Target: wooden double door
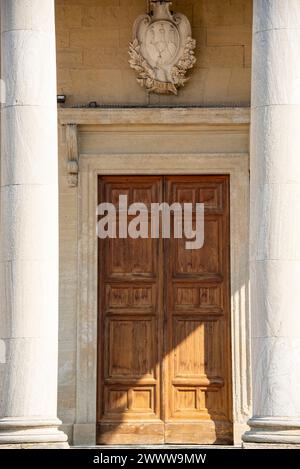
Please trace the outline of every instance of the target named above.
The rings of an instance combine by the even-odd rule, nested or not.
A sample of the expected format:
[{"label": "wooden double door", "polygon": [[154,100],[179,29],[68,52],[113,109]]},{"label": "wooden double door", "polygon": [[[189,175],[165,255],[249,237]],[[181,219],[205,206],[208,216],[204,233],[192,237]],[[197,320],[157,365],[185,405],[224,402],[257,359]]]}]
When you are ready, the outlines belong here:
[{"label": "wooden double door", "polygon": [[197,250],[185,250],[186,239],[175,239],[172,230],[170,239],[154,238],[141,239],[121,238],[99,240],[99,283],[97,437],[97,444],[223,444],[232,442],[231,366],[229,287],[229,176],[175,176],[170,177],[108,176],[99,178],[99,202],[112,202],[117,206],[120,195],[128,195],[128,204],[141,202],[147,205],[158,202],[205,203],[204,246]]}]

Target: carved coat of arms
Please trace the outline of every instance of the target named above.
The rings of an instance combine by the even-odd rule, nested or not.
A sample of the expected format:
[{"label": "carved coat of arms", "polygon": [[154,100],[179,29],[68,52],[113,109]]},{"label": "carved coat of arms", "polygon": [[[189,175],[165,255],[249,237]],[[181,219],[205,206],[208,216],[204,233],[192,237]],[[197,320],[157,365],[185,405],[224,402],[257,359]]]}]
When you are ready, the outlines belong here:
[{"label": "carved coat of arms", "polygon": [[151,15],[145,14],[138,17],[133,26],[133,40],[129,45],[130,65],[137,73],[137,82],[150,93],[165,94],[173,94],[177,95],[177,89],[185,84],[188,79],[186,76],[186,72],[193,67],[196,61],[194,54],[194,50],[196,46],[196,42],[191,36],[191,26],[187,17],[182,14],[172,14],[169,9],[170,1],[152,1],[153,11]]}]

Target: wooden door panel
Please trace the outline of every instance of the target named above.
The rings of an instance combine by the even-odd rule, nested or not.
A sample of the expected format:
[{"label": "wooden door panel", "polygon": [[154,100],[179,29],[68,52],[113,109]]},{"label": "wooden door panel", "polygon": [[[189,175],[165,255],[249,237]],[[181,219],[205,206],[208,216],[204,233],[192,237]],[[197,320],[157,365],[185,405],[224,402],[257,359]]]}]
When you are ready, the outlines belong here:
[{"label": "wooden door panel", "polygon": [[213,321],[178,317],[175,316],[172,323],[174,352],[174,366],[173,370],[174,382],[179,378],[185,378],[189,377],[195,381],[198,380],[200,384],[205,383],[209,380],[218,379],[222,381],[222,367],[221,363],[222,359],[221,352],[222,343],[219,347],[219,342],[222,341],[222,334],[220,330],[220,321],[217,320]]},{"label": "wooden door panel", "polygon": [[152,318],[146,319],[139,319],[134,317],[124,319],[118,318],[108,319],[107,332],[106,334],[108,347],[107,350],[107,365],[106,376],[109,378],[124,378],[139,379],[143,377],[154,377],[155,364],[157,361],[154,345],[155,335],[155,323]]},{"label": "wooden door panel", "polygon": [[[182,177],[181,182],[179,177],[173,178],[174,184],[168,186],[167,190],[168,192],[167,197],[170,202],[188,203],[205,203],[205,210],[223,211],[224,205],[224,197],[222,185],[222,182],[219,176],[204,176],[208,178],[206,183],[204,177],[190,177],[189,179]],[[168,181],[172,181],[170,177]],[[174,181],[178,181],[178,184]]]},{"label": "wooden door panel", "polygon": [[[151,414],[151,417],[155,417],[155,387],[150,385],[141,387],[135,386],[133,385],[130,389],[126,386],[114,385],[105,387],[105,415],[110,418],[110,420],[119,419],[123,422],[127,421],[126,415],[139,414],[144,414],[143,417],[147,420]],[[117,433],[117,426],[116,431]]]},{"label": "wooden door panel", "polygon": [[196,250],[185,250],[185,239],[112,239],[99,241],[99,350],[97,442],[115,444],[159,444],[163,443],[192,444],[232,443],[230,320],[229,307],[229,180],[227,176],[121,177],[106,176],[99,180],[99,200],[117,204],[119,195],[128,194],[128,204],[135,202],[144,203],[148,207],[154,202],[205,203],[205,240],[203,248]]},{"label": "wooden door panel", "polygon": [[157,270],[157,258],[156,254],[157,244],[157,240],[145,239],[127,239],[111,239],[107,242],[110,255],[106,266],[107,270],[106,275],[111,278],[116,277],[121,277],[123,278],[136,276],[155,279]]},{"label": "wooden door panel", "polygon": [[230,371],[229,298],[229,243],[228,178],[223,176],[205,177],[166,177],[165,198],[168,203],[204,203],[205,214],[204,237],[204,246],[197,250],[185,250],[186,238],[166,240],[165,271],[167,338],[167,371],[168,381],[166,394],[165,441],[169,443],[228,443],[232,441]]},{"label": "wooden door panel", "polygon": [[128,195],[128,205],[134,203],[143,203],[148,206],[153,202],[159,202],[161,197],[160,195],[161,191],[160,184],[161,186],[161,178],[155,177],[135,177],[137,176],[119,177],[110,176],[102,179],[103,183],[105,180],[105,186],[103,189],[103,201],[107,202],[111,202],[115,205],[117,210],[118,210],[119,195]]},{"label": "wooden door panel", "polygon": [[107,312],[114,312],[114,314],[123,314],[126,312],[134,312],[134,314],[143,314],[146,312],[155,314],[157,289],[155,284],[143,284],[139,286],[130,284],[122,283],[122,287],[118,284],[110,284],[106,285],[106,304]]},{"label": "wooden door panel", "polygon": [[222,276],[222,246],[223,242],[222,221],[218,215],[212,216],[207,215],[205,219],[204,232],[204,236],[205,242],[202,248],[198,250],[186,250],[185,245],[187,240],[184,236],[182,239],[174,239],[171,245],[171,255],[175,261],[173,264],[173,277],[187,277],[191,275],[200,275],[202,281],[205,274],[208,278],[213,276],[218,277]]},{"label": "wooden door panel", "polygon": [[173,292],[170,298],[170,307],[175,311],[183,313],[181,314],[202,313],[218,314],[222,311],[223,293],[222,286],[219,284],[214,284],[212,281],[210,284],[202,282],[202,286],[195,282],[181,282],[173,281]]},{"label": "wooden door panel", "polygon": [[[160,370],[162,359],[162,328],[163,314],[161,294],[161,269],[157,267],[162,258],[162,242],[158,239],[114,239],[99,240],[99,335],[98,408],[97,443],[140,444],[145,438],[154,443],[162,443],[164,439],[164,424],[161,418],[161,387]],[[160,201],[162,196],[162,178],[152,177],[105,177],[100,180],[99,201],[112,202],[118,211],[119,196],[126,194],[128,198],[128,203],[141,202],[148,206],[152,202]]]}]

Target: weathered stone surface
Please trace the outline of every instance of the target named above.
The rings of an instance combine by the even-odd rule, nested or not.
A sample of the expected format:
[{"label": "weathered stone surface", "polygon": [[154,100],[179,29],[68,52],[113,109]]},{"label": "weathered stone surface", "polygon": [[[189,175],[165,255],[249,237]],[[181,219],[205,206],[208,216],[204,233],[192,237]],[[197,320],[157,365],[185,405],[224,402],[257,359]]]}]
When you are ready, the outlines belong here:
[{"label": "weathered stone surface", "polygon": [[66,445],[67,436],[57,428],[62,424],[57,418],[58,272],[58,195],[57,172],[57,135],[54,0],[36,1],[4,0],[1,4],[1,36],[3,77],[6,83],[7,94],[1,121],[1,179],[0,270],[1,338],[4,345],[0,374],[0,446],[14,444],[18,446],[53,444]]},{"label": "weathered stone surface", "polygon": [[51,109],[47,106],[33,106],[29,105],[23,106],[15,105],[17,106],[8,106],[2,109],[2,133],[3,137],[13,135],[15,138],[2,138],[2,151],[1,186],[19,185],[44,186],[57,184],[57,168],[53,161],[52,155],[57,152],[57,141],[56,136],[52,134],[56,124],[56,111]]},{"label": "weathered stone surface", "polygon": [[296,29],[283,28],[277,29],[265,30],[261,32],[257,32],[253,37],[253,48],[255,52],[253,56],[253,67],[255,71],[253,75],[253,85],[252,104],[253,108],[269,105],[300,105],[300,91],[299,87],[300,75],[300,63],[298,54],[300,39],[300,28]]},{"label": "weathered stone surface", "polygon": [[11,450],[22,449],[30,449],[28,450],[37,449],[69,449],[69,445],[66,443],[41,443],[39,444],[24,444],[18,445],[20,444],[0,445],[0,449],[7,449]]},{"label": "weathered stone surface", "polygon": [[[300,182],[299,164],[300,144],[300,137],[298,117],[300,113],[300,105],[286,105],[282,106],[272,105],[265,106],[252,109],[252,131],[255,136],[251,143],[251,155],[253,166],[260,166],[259,171],[255,171],[251,176],[254,184],[261,185],[265,183],[270,184],[291,184]],[[264,132],[260,132],[263,127]]]},{"label": "weathered stone surface", "polygon": [[268,449],[274,450],[278,450],[278,449],[282,450],[299,449],[300,445],[294,444],[295,445],[290,444],[276,443],[273,444],[269,443],[270,444],[262,443],[248,443],[244,442],[242,446],[243,449],[248,450],[265,449],[270,450]]},{"label": "weathered stone surface", "polygon": [[300,19],[299,4],[298,0],[285,0],[284,2],[281,0],[264,0],[255,2],[255,21],[253,25],[253,29],[254,33],[267,30],[286,29],[300,29]]},{"label": "weathered stone surface", "polygon": [[254,13],[251,152],[250,256],[251,262],[250,272],[252,320],[253,416],[248,423],[251,429],[243,437],[246,443],[300,444],[300,396],[299,392],[300,372],[300,292],[298,284],[300,273],[300,223],[297,211],[300,195],[299,123],[300,113],[300,68],[299,64],[300,44],[300,3],[295,0],[282,1],[254,0]]}]

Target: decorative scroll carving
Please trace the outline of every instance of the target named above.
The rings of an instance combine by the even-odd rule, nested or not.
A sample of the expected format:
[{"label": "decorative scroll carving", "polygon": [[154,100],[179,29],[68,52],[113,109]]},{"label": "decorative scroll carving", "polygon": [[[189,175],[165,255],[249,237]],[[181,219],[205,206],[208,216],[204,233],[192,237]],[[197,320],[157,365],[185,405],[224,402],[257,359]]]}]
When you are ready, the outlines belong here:
[{"label": "decorative scroll carving", "polygon": [[155,1],[151,2],[153,8],[153,16],[145,14],[138,17],[133,26],[133,41],[129,44],[130,65],[137,73],[137,82],[150,93],[165,94],[173,94],[177,95],[177,89],[185,84],[190,79],[186,77],[186,72],[193,67],[196,61],[194,54],[194,50],[196,46],[196,42],[191,36],[191,27],[189,21],[185,15],[181,14],[172,14],[169,9],[171,2],[163,1],[161,2]]},{"label": "decorative scroll carving", "polygon": [[67,156],[67,162],[68,182],[69,187],[77,187],[78,183],[79,163],[78,143],[78,139],[77,124],[67,124],[66,129],[66,134]]}]

